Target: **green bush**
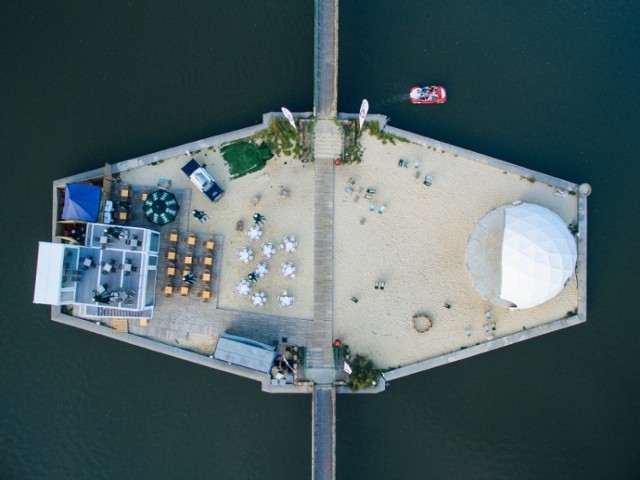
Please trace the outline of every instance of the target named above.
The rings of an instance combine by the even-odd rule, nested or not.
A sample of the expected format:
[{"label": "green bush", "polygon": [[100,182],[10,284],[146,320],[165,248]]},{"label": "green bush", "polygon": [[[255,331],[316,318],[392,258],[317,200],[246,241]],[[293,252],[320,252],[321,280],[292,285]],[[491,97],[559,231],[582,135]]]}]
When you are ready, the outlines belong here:
[{"label": "green bush", "polygon": [[377,369],[371,359],[363,355],[357,354],[354,358],[351,365],[352,371],[350,376],[349,385],[353,391],[357,391],[363,388],[374,386],[380,376],[381,370]]}]

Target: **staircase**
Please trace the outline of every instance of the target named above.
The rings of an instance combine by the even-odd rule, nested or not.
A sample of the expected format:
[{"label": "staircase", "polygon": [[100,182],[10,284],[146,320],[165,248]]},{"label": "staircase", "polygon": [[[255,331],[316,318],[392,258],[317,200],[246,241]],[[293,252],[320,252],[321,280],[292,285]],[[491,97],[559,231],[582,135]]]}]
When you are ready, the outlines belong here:
[{"label": "staircase", "polygon": [[316,163],[324,159],[334,160],[341,157],[343,145],[342,130],[333,120],[318,120],[314,128],[314,155]]}]

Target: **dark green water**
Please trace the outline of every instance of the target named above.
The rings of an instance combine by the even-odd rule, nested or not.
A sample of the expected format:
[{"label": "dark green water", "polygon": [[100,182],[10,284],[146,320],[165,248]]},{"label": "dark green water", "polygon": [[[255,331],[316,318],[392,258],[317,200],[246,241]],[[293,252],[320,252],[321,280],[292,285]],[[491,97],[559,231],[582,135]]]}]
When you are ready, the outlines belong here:
[{"label": "dark green water", "polygon": [[[144,351],[51,322],[47,308],[31,304],[38,240],[50,239],[51,180],[203,137],[255,124],[264,112],[287,106],[296,112],[313,108],[313,3],[309,1],[168,2],[76,2],[61,0],[54,2],[3,2],[0,12],[0,140],[5,218],[0,261],[3,314],[0,338],[0,479],[167,478],[310,479],[310,397],[262,395],[258,384]],[[638,294],[638,208],[640,97],[640,2],[628,1],[527,2],[523,1],[433,2],[398,0],[341,2],[339,110],[356,112],[362,98],[369,98],[372,112],[390,115],[391,124],[576,182],[589,182],[595,191],[589,200],[589,323],[393,383],[383,395],[338,398],[337,470],[339,479],[611,479],[640,477],[640,376]],[[451,100],[443,107],[412,107],[406,100],[407,87],[420,82],[445,83]]]}]

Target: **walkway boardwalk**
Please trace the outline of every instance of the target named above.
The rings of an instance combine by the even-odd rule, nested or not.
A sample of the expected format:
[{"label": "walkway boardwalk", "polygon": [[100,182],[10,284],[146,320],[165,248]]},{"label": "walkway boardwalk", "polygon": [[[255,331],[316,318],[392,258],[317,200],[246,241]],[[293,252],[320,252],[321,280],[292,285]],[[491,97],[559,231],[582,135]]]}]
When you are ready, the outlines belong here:
[{"label": "walkway boardwalk", "polygon": [[312,480],[329,480],[335,478],[335,391],[334,386],[315,386],[313,394],[312,454]]},{"label": "walkway boardwalk", "polygon": [[315,63],[314,113],[317,118],[335,118],[337,114],[337,80],[338,58],[338,0],[316,0],[317,10],[316,18]]},{"label": "walkway boardwalk", "polygon": [[[333,160],[340,156],[342,148],[342,137],[338,126],[331,120],[318,120],[314,132],[315,172],[314,223],[314,308],[313,314],[314,323],[323,323],[332,324],[333,318],[333,262],[334,240],[334,183]],[[332,337],[317,338],[317,342],[307,347],[316,354],[308,359],[313,362],[307,366],[311,368],[334,368],[333,353],[331,347]],[[318,353],[322,348],[322,356]]]},{"label": "walkway boardwalk", "polygon": [[333,385],[336,373],[332,349],[333,331],[333,263],[334,239],[334,160],[341,157],[343,148],[343,138],[341,130],[334,121],[337,116],[338,21],[338,0],[316,0],[316,13],[314,115],[317,119],[313,139],[315,170],[314,213],[314,298],[313,325],[327,325],[329,336],[314,335],[314,342],[307,345],[308,351],[307,375],[314,382],[312,416],[312,480],[335,479],[335,389]]}]

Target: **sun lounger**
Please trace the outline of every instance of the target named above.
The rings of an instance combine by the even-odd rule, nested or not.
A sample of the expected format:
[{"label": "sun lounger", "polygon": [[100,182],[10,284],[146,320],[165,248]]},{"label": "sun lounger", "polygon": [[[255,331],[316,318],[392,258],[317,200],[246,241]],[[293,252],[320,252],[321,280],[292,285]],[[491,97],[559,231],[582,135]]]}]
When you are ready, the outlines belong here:
[{"label": "sun lounger", "polygon": [[369,207],[371,212],[373,212],[374,211],[376,206],[375,202],[370,202],[370,207]]}]

